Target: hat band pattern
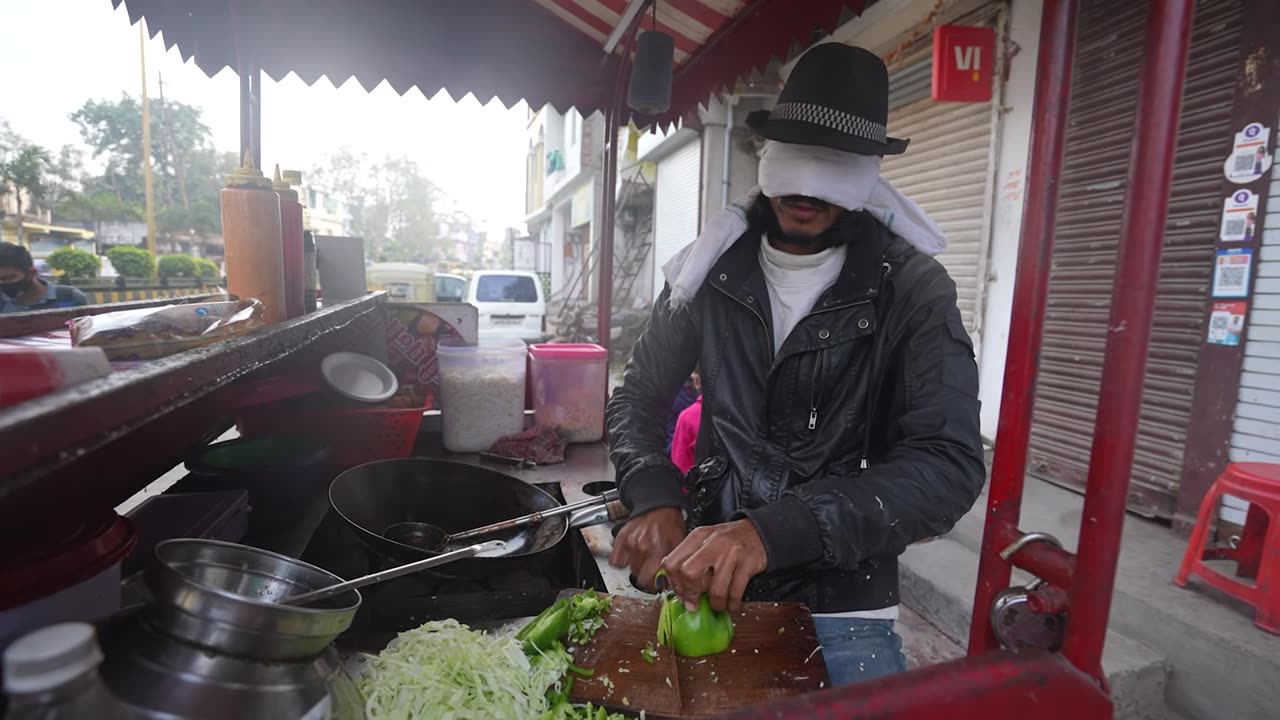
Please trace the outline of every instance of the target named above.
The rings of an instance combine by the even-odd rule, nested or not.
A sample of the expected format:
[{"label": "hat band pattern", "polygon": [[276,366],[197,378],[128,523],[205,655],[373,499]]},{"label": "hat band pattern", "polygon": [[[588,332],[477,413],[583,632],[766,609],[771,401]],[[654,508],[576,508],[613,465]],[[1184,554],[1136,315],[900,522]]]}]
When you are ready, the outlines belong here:
[{"label": "hat band pattern", "polygon": [[776,105],[769,116],[770,120],[785,120],[806,122],[883,144],[888,139],[886,126],[840,110],[810,103],[790,102]]}]

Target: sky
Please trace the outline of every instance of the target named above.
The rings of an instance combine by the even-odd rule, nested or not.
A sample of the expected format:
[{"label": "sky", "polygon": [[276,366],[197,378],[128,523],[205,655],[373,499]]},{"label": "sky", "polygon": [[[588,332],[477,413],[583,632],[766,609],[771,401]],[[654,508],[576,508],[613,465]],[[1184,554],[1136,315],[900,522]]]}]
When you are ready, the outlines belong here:
[{"label": "sky", "polygon": [[[375,156],[404,154],[419,162],[426,175],[489,232],[523,225],[527,110],[523,103],[507,110],[497,100],[484,107],[470,95],[456,103],[445,92],[429,100],[415,88],[401,98],[385,83],[368,93],[353,79],[337,89],[324,77],[310,88],[291,74],[277,83],[264,76],[262,96],[262,164],[304,170],[320,165],[333,150],[344,145]],[[130,26],[125,9],[113,10],[111,0],[0,0],[0,66],[3,70],[0,113],[18,133],[54,152],[64,144],[79,144],[81,135],[68,117],[88,99],[118,99],[122,93],[140,95],[141,77],[138,26]],[[228,68],[211,79],[192,63],[183,63],[176,49],[166,52],[159,36],[145,42],[149,96],[157,96],[159,79],[163,77],[165,97],[201,108],[218,150],[235,151],[239,144],[238,77]]]}]

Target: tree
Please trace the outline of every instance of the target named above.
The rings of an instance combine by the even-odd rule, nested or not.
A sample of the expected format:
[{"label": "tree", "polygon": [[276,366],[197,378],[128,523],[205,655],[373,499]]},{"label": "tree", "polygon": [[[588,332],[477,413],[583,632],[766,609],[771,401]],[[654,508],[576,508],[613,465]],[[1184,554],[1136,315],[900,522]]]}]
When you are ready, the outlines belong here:
[{"label": "tree", "polygon": [[[235,153],[219,153],[213,146],[210,129],[202,122],[200,109],[171,99],[156,99],[151,117],[153,179],[158,235],[168,237],[176,234],[205,236],[217,233],[220,227],[220,212],[217,195],[223,183],[223,176],[237,165]],[[94,158],[105,161],[103,173],[85,181],[85,190],[92,194],[108,192],[116,196],[123,206],[140,208],[145,205],[140,101],[123,94],[118,101],[90,100],[70,116],[77,125]]]},{"label": "tree", "polygon": [[111,192],[99,192],[91,194],[70,192],[54,207],[54,213],[60,218],[93,223],[96,234],[101,235],[101,226],[102,222],[121,221],[140,221],[143,216],[142,208],[125,202]]},{"label": "tree", "polygon": [[7,187],[13,194],[16,202],[16,211],[19,243],[24,243],[23,200],[24,192],[33,205],[43,199],[46,192],[46,171],[50,161],[48,152],[42,147],[32,144],[22,144],[10,152],[7,157],[0,157],[0,183]]},{"label": "tree", "polygon": [[329,160],[326,166],[310,172],[315,184],[343,197],[350,210],[353,233],[364,238],[372,256],[380,261],[432,262],[441,259],[441,246],[434,208],[440,193],[413,159],[388,156],[376,163],[366,154],[356,154],[348,148],[341,148]]},{"label": "tree", "polygon": [[118,246],[111,249],[106,253],[108,258],[119,275],[126,278],[152,278],[155,274],[155,259],[152,253],[144,249],[130,246]]},{"label": "tree", "polygon": [[63,271],[68,278],[97,278],[101,265],[100,259],[92,253],[72,247],[64,247],[55,251],[48,256],[47,261],[53,268]]}]

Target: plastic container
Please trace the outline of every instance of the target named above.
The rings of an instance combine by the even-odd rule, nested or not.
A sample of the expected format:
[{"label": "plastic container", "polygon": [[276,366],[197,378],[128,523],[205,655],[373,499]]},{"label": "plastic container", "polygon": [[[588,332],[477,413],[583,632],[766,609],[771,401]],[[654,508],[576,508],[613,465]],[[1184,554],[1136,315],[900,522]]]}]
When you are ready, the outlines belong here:
[{"label": "plastic container", "polygon": [[444,340],[436,347],[440,373],[440,397],[444,446],[447,451],[458,453],[485,452],[498,438],[523,431],[526,388],[527,347],[521,340],[503,340],[483,341],[477,346],[467,346],[456,340]]},{"label": "plastic container", "polygon": [[246,164],[226,176],[227,185],[220,193],[220,200],[228,292],[242,299],[255,298],[265,306],[265,321],[269,324],[287,320],[283,242],[280,198],[272,189],[272,184],[261,172]]},{"label": "plastic container", "polygon": [[246,544],[294,556],[301,554],[327,507],[327,484],[330,479],[323,468],[330,452],[323,438],[299,434],[278,434],[230,440],[209,445],[184,464],[191,475],[178,482],[179,491],[213,492],[235,490],[247,490],[251,509]]},{"label": "plastic container", "polygon": [[129,720],[133,714],[111,694],[99,676],[98,669],[103,660],[93,627],[84,623],[64,623],[44,628],[23,636],[4,651],[4,689],[11,702],[6,717],[10,720],[77,720],[81,718],[93,718],[97,720]]},{"label": "plastic container", "polygon": [[272,184],[273,191],[279,196],[281,217],[283,264],[286,313],[289,319],[301,316],[304,312],[305,276],[305,263],[303,243],[303,209],[297,192],[282,178],[278,164],[275,169],[275,179]]},{"label": "plastic container", "polygon": [[606,399],[607,365],[608,354],[604,347],[592,344],[537,344],[530,347],[534,412],[537,424],[556,428],[568,443],[589,443],[601,441],[604,434],[604,411]]},{"label": "plastic container", "polygon": [[317,248],[317,263],[318,281],[325,303],[329,306],[363,296],[367,291],[366,268],[363,239],[354,237],[338,236],[313,235]]},{"label": "plastic container", "polygon": [[21,402],[70,386],[109,375],[113,370],[102,348],[38,348],[16,347],[12,348],[0,348],[0,408]]},{"label": "plastic container", "polygon": [[241,436],[250,437],[276,433],[303,433],[322,438],[330,449],[329,470],[338,471],[376,460],[404,458],[412,454],[421,424],[427,400],[427,392],[423,386],[407,382],[401,379],[399,392],[385,405],[369,408],[361,404],[336,404],[328,395],[305,397],[269,406],[259,406],[242,410],[235,419]]},{"label": "plastic container", "polygon": [[57,540],[10,553],[0,559],[0,648],[32,628],[68,621],[96,622],[118,611],[121,605],[121,562],[135,546],[137,539],[132,523],[112,513],[106,513],[92,521],[78,525]]}]

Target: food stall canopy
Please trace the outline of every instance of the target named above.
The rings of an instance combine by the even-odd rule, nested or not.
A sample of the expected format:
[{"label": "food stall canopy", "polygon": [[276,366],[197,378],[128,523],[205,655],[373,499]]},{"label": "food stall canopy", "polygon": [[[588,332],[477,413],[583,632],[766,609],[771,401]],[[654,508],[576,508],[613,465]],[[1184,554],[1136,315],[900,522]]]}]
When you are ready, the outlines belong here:
[{"label": "food stall canopy", "polygon": [[[562,112],[573,106],[585,115],[608,107],[624,42],[605,53],[606,42],[627,14],[628,0],[323,0],[111,0],[114,7],[125,6],[131,22],[146,18],[148,31],[211,76],[230,66],[234,71],[260,69],[276,81],[292,72],[310,86],[323,76],[338,86],[353,77],[368,91],[384,81],[401,94],[416,86],[427,98],[444,89],[455,100],[471,94],[484,104],[496,97],[507,107],[525,99],[534,110],[548,104]],[[672,35],[676,46],[672,110],[660,118],[635,118],[641,124],[667,125],[691,113],[714,92],[810,43],[862,9],[862,0],[658,0],[656,27]],[[651,4],[639,22],[645,30],[656,24]]]}]

